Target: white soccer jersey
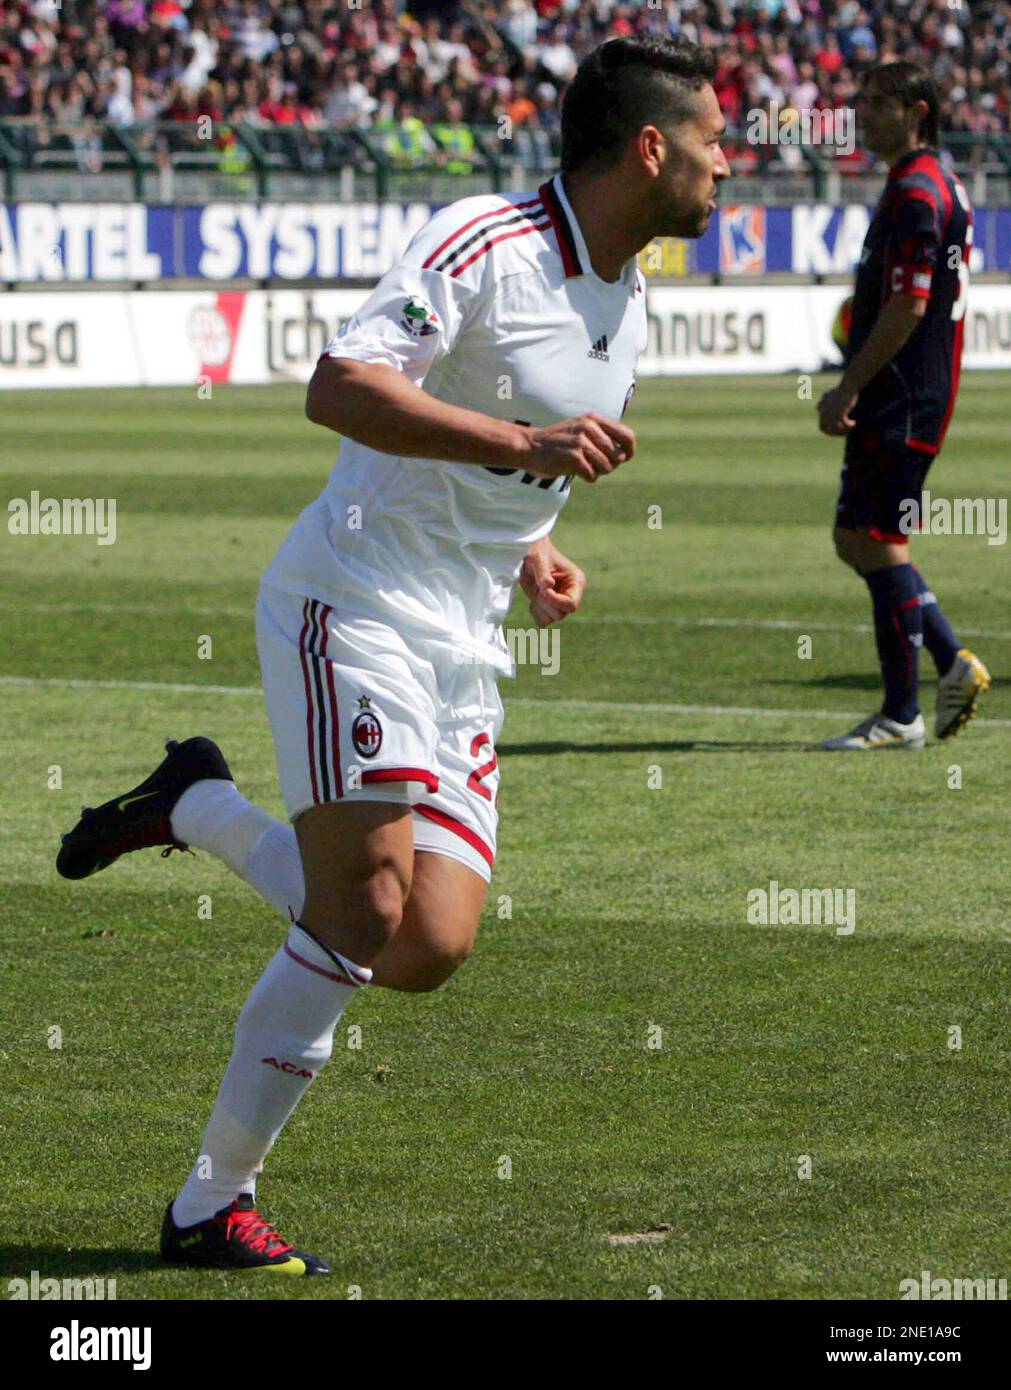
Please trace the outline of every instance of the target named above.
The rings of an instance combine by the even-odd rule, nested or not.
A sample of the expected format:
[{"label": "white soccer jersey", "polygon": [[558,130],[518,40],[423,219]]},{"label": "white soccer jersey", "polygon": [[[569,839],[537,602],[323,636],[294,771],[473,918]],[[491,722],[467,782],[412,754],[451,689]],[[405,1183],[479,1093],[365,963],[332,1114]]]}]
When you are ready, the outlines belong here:
[{"label": "white soccer jersey", "polygon": [[[619,420],[634,390],[636,360],[646,343],[645,280],[631,258],[614,284],[597,277],[559,175],[533,193],[484,195],[462,199],[436,213],[325,351],[331,357],[389,364],[440,400],[539,428],[592,410]],[[336,612],[374,617],[506,671],[512,668],[500,630],[528,545],[549,533],[568,494],[571,478],[547,479],[516,469],[393,456],[344,438],[326,489],[302,514],[265,574],[263,582],[289,593],[320,599]]]}]

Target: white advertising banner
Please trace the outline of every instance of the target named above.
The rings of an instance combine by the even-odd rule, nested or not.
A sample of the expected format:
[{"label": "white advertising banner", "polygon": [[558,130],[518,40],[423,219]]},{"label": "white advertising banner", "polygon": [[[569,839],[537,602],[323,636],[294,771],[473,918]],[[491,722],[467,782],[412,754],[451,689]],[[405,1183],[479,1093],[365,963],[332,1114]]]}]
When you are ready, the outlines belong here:
[{"label": "white advertising banner", "polygon": [[[307,381],[323,346],[366,296],[364,289],[237,291],[208,289],[192,291],[13,293],[0,297],[0,387],[87,387]],[[771,286],[652,286],[648,292],[649,340],[639,366],[639,376],[812,372],[840,365],[831,337],[832,321],[848,290],[842,286]],[[1011,285],[977,285],[971,288],[965,320],[965,368],[1011,369]]]}]

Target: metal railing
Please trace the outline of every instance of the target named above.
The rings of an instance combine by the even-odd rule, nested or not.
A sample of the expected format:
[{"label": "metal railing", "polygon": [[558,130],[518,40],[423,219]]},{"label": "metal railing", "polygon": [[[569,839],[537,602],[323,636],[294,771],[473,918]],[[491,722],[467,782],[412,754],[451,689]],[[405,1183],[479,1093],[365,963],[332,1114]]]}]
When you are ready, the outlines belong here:
[{"label": "metal railing", "polygon": [[[361,130],[349,128],[233,124],[201,120],[116,126],[88,120],[65,124],[28,119],[0,119],[0,185],[4,199],[173,202],[282,199],[359,201],[412,200],[442,202],[472,193],[527,188],[556,169],[560,143],[558,133],[518,126],[504,139],[501,127],[389,126]],[[794,145],[789,152],[749,143],[743,131],[730,130],[724,143],[734,174],[726,193],[730,199],[780,203],[814,200],[845,202],[877,197],[881,172],[868,165],[840,165],[822,147]],[[950,132],[941,140],[977,202],[1011,201],[1011,136]]]}]

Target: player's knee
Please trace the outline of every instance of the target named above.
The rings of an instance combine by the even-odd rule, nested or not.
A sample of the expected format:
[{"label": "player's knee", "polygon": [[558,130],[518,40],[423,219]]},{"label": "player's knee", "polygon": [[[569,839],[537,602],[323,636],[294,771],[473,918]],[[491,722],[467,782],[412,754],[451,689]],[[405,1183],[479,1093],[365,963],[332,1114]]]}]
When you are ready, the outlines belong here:
[{"label": "player's knee", "polygon": [[350,951],[354,958],[370,958],[395,936],[400,927],[403,917],[406,888],[394,866],[384,864],[365,871],[354,879],[327,885],[324,893],[315,895],[308,889],[302,922],[326,944],[341,951]]},{"label": "player's knee", "polygon": [[878,539],[865,532],[860,534],[859,567],[862,573],[866,574],[873,571],[905,564],[909,562],[908,545],[904,543]]},{"label": "player's knee", "polygon": [[375,940],[385,943],[393,937],[399,929],[402,921],[406,894],[404,885],[393,866],[381,866],[349,890],[346,911],[352,921],[357,917]]}]

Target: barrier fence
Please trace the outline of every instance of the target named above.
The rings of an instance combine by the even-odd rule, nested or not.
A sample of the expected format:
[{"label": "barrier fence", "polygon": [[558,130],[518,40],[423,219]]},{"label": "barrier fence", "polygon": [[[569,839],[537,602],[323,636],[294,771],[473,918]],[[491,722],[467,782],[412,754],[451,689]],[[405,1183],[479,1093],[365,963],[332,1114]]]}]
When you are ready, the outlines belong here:
[{"label": "barrier fence", "polygon": [[[367,289],[245,291],[209,288],[196,290],[10,293],[0,299],[0,387],[142,386],[188,385],[214,388],[215,383],[307,382],[321,349],[367,294]],[[639,375],[786,372],[811,372],[840,363],[831,335],[832,320],[847,289],[839,285],[736,286],[654,286],[648,296],[649,344],[639,364]],[[968,368],[1011,368],[1011,285],[987,284],[971,287],[965,319],[964,365]]]}]

